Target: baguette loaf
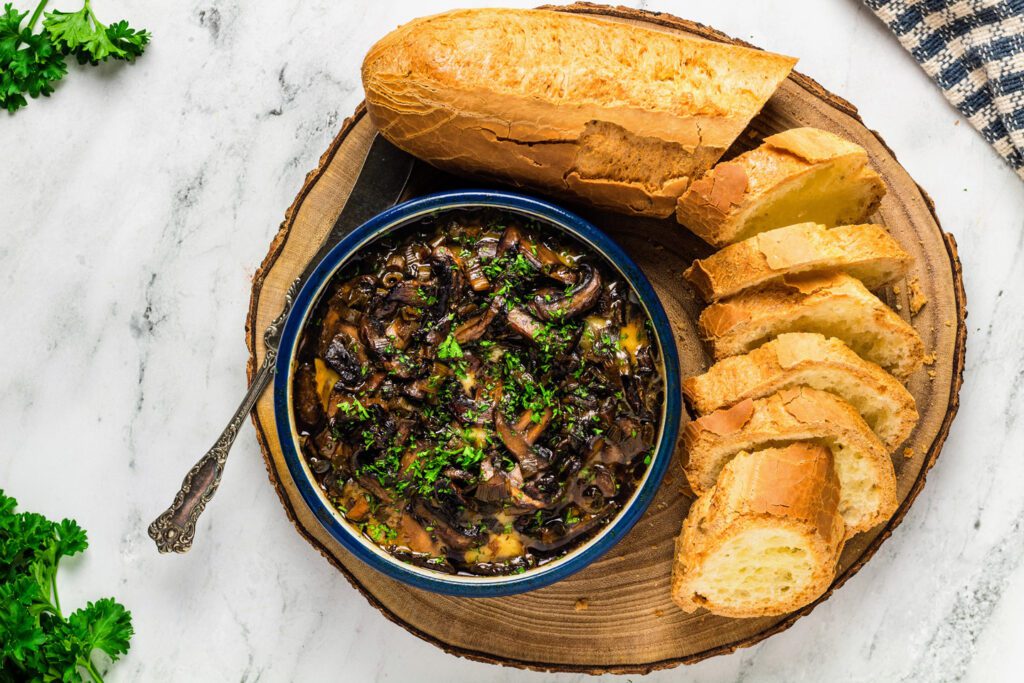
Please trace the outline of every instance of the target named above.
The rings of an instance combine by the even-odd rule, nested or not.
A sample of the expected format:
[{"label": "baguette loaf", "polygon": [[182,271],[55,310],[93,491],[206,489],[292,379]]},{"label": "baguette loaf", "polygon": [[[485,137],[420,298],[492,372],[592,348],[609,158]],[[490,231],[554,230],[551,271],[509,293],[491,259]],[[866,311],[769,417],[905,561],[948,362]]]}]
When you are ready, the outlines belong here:
[{"label": "baguette loaf", "polygon": [[844,226],[828,229],[822,224],[802,223],[760,233],[743,241],[727,246],[706,259],[695,261],[683,274],[709,302],[781,280],[786,275],[833,270],[844,272],[862,281],[865,286],[873,290],[904,275],[912,259],[882,226],[871,224]]},{"label": "baguette loaf", "polygon": [[457,11],[414,20],[382,38],[368,53],[361,68],[368,112],[377,129],[396,146],[442,169],[482,176],[590,201],[614,211],[668,217],[691,179],[701,176],[715,163],[788,75],[796,60],[766,52],[598,18],[541,10],[482,9]]},{"label": "baguette loaf", "polygon": [[677,203],[677,220],[710,244],[721,247],[770,229],[805,222],[814,222],[832,226],[864,222],[877,208],[886,190],[879,175],[869,166],[867,152],[858,145],[826,131],[813,128],[798,128],[767,137],[762,145],[729,161],[721,163],[691,185]]},{"label": "baguette loaf", "polygon": [[862,359],[838,339],[810,333],[787,333],[744,355],[726,358],[714,364],[705,374],[683,381],[683,391],[697,411],[703,415],[734,405],[744,400],[764,398],[783,389],[804,386],[829,392],[843,398],[855,408],[891,453],[909,437],[919,418],[914,398],[904,386],[878,366]]},{"label": "baguette loaf", "polygon": [[851,535],[871,528],[889,518],[896,507],[896,483],[893,465],[886,449],[853,407],[845,401],[831,394],[806,387],[783,390],[764,399],[745,400],[728,409],[720,410],[692,421],[685,427],[683,440],[687,453],[685,473],[693,491],[699,495],[713,486],[724,465],[738,453],[792,441],[813,440],[829,447],[833,454],[841,491],[839,509]]},{"label": "baguette loaf", "polygon": [[881,366],[904,382],[924,361],[924,344],[914,328],[867,290],[858,280],[843,273],[786,277],[781,285],[771,289],[742,293],[705,308],[699,319],[700,332],[712,345],[715,358],[720,359],[746,353],[779,334],[790,332],[812,332],[839,338],[863,358]]},{"label": "baguette loaf", "polygon": [[838,512],[839,484],[828,449],[809,443],[798,443],[782,448],[739,454],[725,466],[715,485],[692,505],[677,545],[672,582],[672,599],[687,613],[703,607],[716,614],[733,617],[752,617],[784,614],[804,606],[823,594],[833,579],[837,560],[844,541],[844,523]]}]

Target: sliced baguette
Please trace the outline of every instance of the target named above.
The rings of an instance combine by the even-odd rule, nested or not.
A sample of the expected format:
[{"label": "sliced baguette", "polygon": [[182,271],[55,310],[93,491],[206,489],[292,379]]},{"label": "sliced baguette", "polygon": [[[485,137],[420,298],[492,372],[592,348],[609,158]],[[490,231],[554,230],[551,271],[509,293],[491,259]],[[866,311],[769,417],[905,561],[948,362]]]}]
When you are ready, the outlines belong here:
[{"label": "sliced baguette", "polygon": [[413,20],[382,38],[367,53],[361,69],[368,113],[381,134],[398,147],[442,169],[491,178],[578,198],[622,212],[669,217],[687,185],[714,165],[789,74],[796,60],[767,52],[591,16],[543,10],[465,9]]},{"label": "sliced baguette", "polygon": [[715,358],[720,359],[746,353],[779,334],[790,332],[812,332],[839,338],[863,358],[881,366],[904,382],[924,361],[924,344],[914,328],[867,290],[858,280],[844,273],[788,276],[780,285],[766,290],[746,292],[707,307],[700,316],[699,325],[702,335],[711,343]]},{"label": "sliced baguette", "polygon": [[865,148],[831,133],[813,128],[797,128],[767,137],[761,146],[718,165],[690,186],[679,200],[676,211],[677,220],[710,244],[720,246],[742,240],[763,231],[803,222],[823,223],[827,226],[861,223],[877,209],[885,191],[884,182],[870,166]]},{"label": "sliced baguette", "polygon": [[725,464],[738,453],[792,441],[813,440],[829,447],[833,454],[841,488],[839,509],[851,534],[869,529],[889,518],[896,507],[896,483],[893,465],[885,447],[852,406],[841,398],[815,389],[801,387],[782,390],[764,399],[743,401],[730,408],[717,411],[697,419],[687,425],[683,438],[687,453],[685,473],[693,491],[699,495],[711,488]]},{"label": "sliced baguette", "polygon": [[838,511],[839,485],[829,450],[811,443],[797,443],[782,448],[740,453],[725,466],[715,485],[692,505],[678,540],[672,580],[672,598],[687,613],[703,607],[716,614],[732,617],[752,617],[785,614],[808,604],[821,595],[833,580],[837,560],[844,541],[844,523]]},{"label": "sliced baguette", "polygon": [[704,374],[683,381],[683,391],[695,409],[702,415],[732,406],[746,399],[763,398],[784,389],[803,385],[838,395],[856,408],[890,453],[909,437],[919,417],[914,398],[900,382],[875,364],[862,359],[838,339],[811,333],[786,333],[744,355],[722,359],[715,364]]},{"label": "sliced baguette", "polygon": [[912,259],[882,226],[873,224],[849,225],[828,229],[823,224],[801,223],[764,232],[722,249],[706,259],[695,261],[684,273],[684,277],[694,285],[706,300],[713,301],[781,280],[786,275],[833,270],[844,272],[862,281],[868,289],[875,289],[905,275]]}]

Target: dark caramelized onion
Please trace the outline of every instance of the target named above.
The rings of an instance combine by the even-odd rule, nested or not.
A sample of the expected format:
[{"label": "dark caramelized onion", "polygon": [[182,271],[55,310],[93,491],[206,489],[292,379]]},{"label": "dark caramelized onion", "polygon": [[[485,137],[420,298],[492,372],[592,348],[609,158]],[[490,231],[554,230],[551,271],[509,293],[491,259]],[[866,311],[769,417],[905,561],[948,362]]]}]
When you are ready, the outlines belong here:
[{"label": "dark caramelized onion", "polygon": [[627,282],[600,257],[552,227],[506,213],[453,211],[407,227],[371,245],[333,279],[304,332],[293,380],[294,410],[307,463],[334,505],[370,539],[401,560],[443,572],[497,575],[522,572],[571,551],[607,525],[629,500],[646,471],[657,434],[663,385],[653,331]]}]

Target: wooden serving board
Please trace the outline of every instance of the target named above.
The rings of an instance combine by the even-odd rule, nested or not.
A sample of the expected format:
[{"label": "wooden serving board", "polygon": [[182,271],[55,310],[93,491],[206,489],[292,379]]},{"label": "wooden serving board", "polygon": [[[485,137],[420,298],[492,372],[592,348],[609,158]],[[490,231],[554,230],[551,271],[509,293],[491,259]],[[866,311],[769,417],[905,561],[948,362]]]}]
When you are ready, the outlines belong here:
[{"label": "wooden serving board", "polygon": [[[705,614],[684,615],[669,599],[669,586],[673,544],[689,505],[677,452],[654,503],[629,535],[607,555],[582,572],[553,586],[515,597],[474,600],[436,595],[411,588],[378,574],[347,554],[306,510],[284,463],[275,425],[271,392],[266,392],[252,416],[270,478],[298,531],[389,619],[451,653],[484,661],[534,669],[588,672],[646,672],[733,651],[785,629],[814,608],[813,604],[789,616],[738,620]],[[861,122],[853,106],[796,72],[783,85],[730,154],[752,147],[761,137],[793,127],[816,125],[862,144],[890,188],[877,217],[916,260],[909,278],[883,294],[890,304],[916,327],[935,359],[909,383],[922,417],[909,443],[911,452],[894,454],[901,505],[889,524],[854,538],[843,552],[834,591],[864,564],[898,525],[924,485],[926,474],[936,460],[958,406],[965,352],[965,299],[955,241],[939,227],[931,201],[904,170],[884,142]],[[264,356],[262,332],[283,307],[285,290],[309,260],[341,211],[375,131],[361,105],[344,125],[297,196],[254,279],[246,331],[250,377]],[[657,291],[675,327],[684,377],[704,371],[710,360],[696,335],[695,322],[701,304],[679,276],[693,258],[705,256],[711,249],[673,222],[630,218],[575,205],[575,209],[607,231],[641,265]],[[710,28],[662,14],[581,4],[557,10],[609,17],[726,42],[740,43]],[[455,180],[419,165],[409,193],[476,185],[470,180]],[[916,279],[928,302],[916,316],[909,316],[909,283]]]}]

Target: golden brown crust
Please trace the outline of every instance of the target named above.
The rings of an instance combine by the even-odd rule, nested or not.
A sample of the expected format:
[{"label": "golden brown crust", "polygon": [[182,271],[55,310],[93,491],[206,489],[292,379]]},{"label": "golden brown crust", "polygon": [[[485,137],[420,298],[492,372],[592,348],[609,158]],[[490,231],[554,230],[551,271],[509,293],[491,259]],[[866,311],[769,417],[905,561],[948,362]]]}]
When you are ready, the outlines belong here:
[{"label": "golden brown crust", "polygon": [[802,223],[760,233],[740,242],[725,247],[707,258],[695,261],[683,274],[708,302],[780,281],[784,276],[816,271],[839,270],[859,279],[871,290],[904,276],[912,259],[882,225],[869,224],[842,226],[830,229],[815,223]]},{"label": "golden brown crust", "polygon": [[[768,137],[759,147],[719,164],[693,183],[679,199],[676,208],[676,220],[713,246],[724,246],[764,230],[807,221],[824,222],[830,226],[845,223],[860,223],[875,211],[885,193],[884,183],[870,167],[866,151],[858,145],[826,131],[813,128],[797,128]],[[759,221],[768,220],[762,213],[772,202],[789,196],[796,198],[790,211],[783,211],[772,224],[762,225]],[[798,199],[814,186],[834,199],[817,208]],[[815,183],[818,178],[828,178],[828,183]],[[855,197],[845,197],[855,187]],[[736,178],[743,178],[742,185],[735,182]]]},{"label": "golden brown crust", "polygon": [[415,20],[384,37],[368,53],[361,68],[368,111],[376,127],[397,146],[439,167],[453,171],[485,176],[588,200],[597,205],[630,213],[668,217],[691,179],[700,176],[718,160],[789,73],[796,60],[774,54],[601,19],[541,10],[460,10]]},{"label": "golden brown crust", "polygon": [[924,359],[924,344],[915,329],[865,288],[858,280],[843,273],[811,273],[795,276],[785,276],[781,283],[768,289],[744,292],[707,307],[700,316],[699,327],[703,337],[711,343],[716,360],[742,354],[785,332],[814,332],[838,337],[862,357],[881,366],[904,382],[919,368]]},{"label": "golden brown crust", "polygon": [[699,414],[707,415],[728,407],[766,397],[780,390],[803,385],[836,394],[854,406],[891,453],[909,437],[919,417],[913,396],[900,382],[873,363],[863,360],[838,339],[810,333],[786,333],[744,355],[719,360],[705,374],[685,379],[682,390]]},{"label": "golden brown crust", "polygon": [[[724,467],[715,485],[692,505],[677,541],[672,590],[673,599],[684,611],[691,612],[703,606],[716,614],[734,617],[750,617],[783,614],[798,608],[820,596],[832,581],[838,557],[846,537],[843,519],[839,513],[840,487],[831,453],[824,446],[808,443],[796,443],[787,446],[740,454]],[[726,576],[702,576],[705,564],[731,537],[753,528],[782,529],[794,532],[814,561],[814,569],[808,581],[794,591],[778,592],[776,598],[752,603],[710,598],[697,591],[702,584],[728,582]]]},{"label": "golden brown crust", "polygon": [[785,151],[799,158],[806,163],[811,164],[829,161],[841,156],[860,156],[866,154],[865,150],[859,145],[835,135],[819,129],[806,127],[789,130],[766,137],[763,142],[767,147],[777,151]]},{"label": "golden brown crust", "polygon": [[[887,450],[852,406],[842,399],[828,393],[805,387],[786,388],[766,398],[752,401],[752,410],[745,422],[731,421],[733,429],[724,431],[719,413],[731,411],[719,411],[690,422],[684,429],[684,445],[688,454],[684,470],[693,491],[700,495],[713,486],[722,467],[739,452],[765,447],[774,443],[804,440],[814,440],[843,450],[836,457],[861,459],[871,474],[877,497],[873,502],[846,499],[855,489],[844,489],[844,503],[850,508],[844,515],[851,534],[871,528],[889,517],[896,508],[895,473]],[[841,481],[846,488],[848,482],[841,480],[844,468],[839,464]]]},{"label": "golden brown crust", "polygon": [[752,399],[741,401],[727,409],[719,410],[704,416],[700,420],[689,423],[693,425],[700,421],[700,430],[687,428],[683,436],[684,446],[689,450],[692,445],[689,440],[691,436],[698,434],[703,430],[721,436],[727,436],[742,430],[753,414],[754,404]]}]

